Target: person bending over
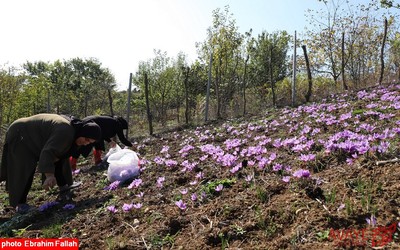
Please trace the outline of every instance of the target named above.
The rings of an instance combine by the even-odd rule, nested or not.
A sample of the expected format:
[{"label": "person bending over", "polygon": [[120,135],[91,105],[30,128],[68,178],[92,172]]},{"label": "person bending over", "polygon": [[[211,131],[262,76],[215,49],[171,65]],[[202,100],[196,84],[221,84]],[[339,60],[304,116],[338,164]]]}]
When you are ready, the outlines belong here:
[{"label": "person bending over", "polygon": [[17,212],[23,213],[29,210],[30,206],[26,204],[27,200],[27,196],[30,191],[36,169],[45,176],[42,185],[44,189],[48,190],[56,185],[60,187],[73,184],[72,174],[68,159],[74,149],[93,143],[101,137],[101,129],[96,123],[77,120],[69,120],[60,115],[54,114],[39,114],[28,117],[21,118],[13,122],[7,130],[3,150],[0,172],[0,181],[6,181],[6,189],[9,195],[9,202],[11,206],[15,207]]},{"label": "person bending over", "polygon": [[125,146],[132,147],[132,143],[124,136],[123,130],[128,128],[128,123],[124,118],[116,116],[113,117],[109,116],[96,116],[88,116],[82,119],[82,121],[92,121],[98,124],[101,129],[101,138],[93,144],[88,145],[81,148],[78,153],[70,157],[70,164],[72,170],[76,170],[76,165],[78,157],[81,155],[86,158],[94,148],[93,152],[94,160],[95,165],[99,164],[102,160],[102,154],[105,150],[105,145],[104,141],[108,142],[110,147],[116,147],[117,136],[119,138],[120,142],[124,144]]}]

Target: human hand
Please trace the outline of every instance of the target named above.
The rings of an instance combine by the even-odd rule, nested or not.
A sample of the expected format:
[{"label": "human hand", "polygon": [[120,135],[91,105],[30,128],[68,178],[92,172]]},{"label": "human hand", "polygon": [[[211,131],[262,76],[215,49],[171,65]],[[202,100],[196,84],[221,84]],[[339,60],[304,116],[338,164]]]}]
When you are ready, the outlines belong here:
[{"label": "human hand", "polygon": [[54,175],[55,174],[49,173],[45,173],[46,177],[46,178],[43,184],[43,188],[46,190],[50,190],[50,188],[54,187],[57,183],[56,179]]}]

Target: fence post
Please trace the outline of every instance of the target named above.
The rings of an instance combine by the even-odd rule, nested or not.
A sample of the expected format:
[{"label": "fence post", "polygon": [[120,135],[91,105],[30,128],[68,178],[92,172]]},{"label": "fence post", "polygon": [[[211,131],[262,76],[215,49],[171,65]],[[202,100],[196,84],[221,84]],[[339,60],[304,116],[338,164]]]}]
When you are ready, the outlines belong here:
[{"label": "fence post", "polygon": [[297,68],[296,61],[296,51],[297,43],[296,32],[295,30],[294,37],[294,46],[293,63],[293,72],[292,89],[292,107],[294,107],[296,102],[295,98],[296,96],[296,66]]}]

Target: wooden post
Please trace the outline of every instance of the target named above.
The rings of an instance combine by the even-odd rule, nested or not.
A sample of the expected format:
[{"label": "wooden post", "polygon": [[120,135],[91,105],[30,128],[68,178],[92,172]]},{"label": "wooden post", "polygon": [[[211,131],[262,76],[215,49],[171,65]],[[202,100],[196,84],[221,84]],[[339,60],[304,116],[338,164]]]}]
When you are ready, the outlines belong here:
[{"label": "wooden post", "polygon": [[293,72],[292,89],[292,105],[294,108],[296,101],[295,102],[296,93],[296,60],[296,51],[297,43],[296,32],[295,30],[294,37],[294,46],[293,63]]},{"label": "wooden post", "polygon": [[211,81],[212,74],[211,76],[212,65],[213,57],[213,52],[211,52],[210,55],[210,61],[208,75],[208,81],[207,86],[206,99],[205,116],[205,122],[209,121],[208,120],[208,116],[209,102],[210,89]]},{"label": "wooden post", "polygon": [[381,49],[380,59],[381,63],[381,67],[379,81],[380,86],[382,83],[384,72],[384,49],[386,41],[387,34],[388,22],[386,18],[385,17],[384,24],[384,31],[382,44]]},{"label": "wooden post", "polygon": [[129,82],[128,92],[127,109],[127,113],[128,129],[126,131],[126,138],[128,138],[129,131],[129,127],[130,121],[129,122],[130,116],[130,110],[131,96],[132,80],[132,73],[130,73]]},{"label": "wooden post", "polygon": [[145,92],[146,106],[148,119],[149,125],[149,134],[152,135],[153,135],[152,117],[151,110],[150,110],[149,93],[149,85],[147,73],[144,74],[145,88]]}]

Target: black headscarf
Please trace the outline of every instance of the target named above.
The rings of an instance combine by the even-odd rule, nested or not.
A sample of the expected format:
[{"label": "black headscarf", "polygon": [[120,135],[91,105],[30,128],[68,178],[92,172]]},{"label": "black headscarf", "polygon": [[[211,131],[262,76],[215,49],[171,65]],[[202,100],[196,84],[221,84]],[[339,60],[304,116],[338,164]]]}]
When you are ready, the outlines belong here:
[{"label": "black headscarf", "polygon": [[[75,130],[75,140],[79,137],[84,137],[93,139],[97,141],[97,140],[101,139],[101,128],[94,122],[90,120],[88,121],[83,121],[71,115],[61,115],[66,119],[67,119],[74,128]],[[73,156],[74,158],[78,158],[80,154],[79,149],[82,147],[75,145],[77,144],[73,143],[72,146],[69,151],[67,156]]]},{"label": "black headscarf", "polygon": [[83,121],[72,115],[60,115],[63,117],[68,120],[75,130],[75,140],[79,137],[84,137],[96,140],[96,141],[101,139],[101,129],[93,120]]},{"label": "black headscarf", "polygon": [[100,139],[101,139],[102,134],[101,133],[101,128],[94,122],[85,122],[87,123],[83,123],[82,127],[78,130],[76,132],[76,138],[80,137],[84,137],[96,140],[96,141]]},{"label": "black headscarf", "polygon": [[122,129],[128,129],[128,122],[122,117],[117,116],[115,117],[114,117],[120,125]]}]

